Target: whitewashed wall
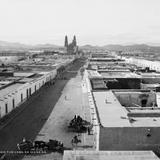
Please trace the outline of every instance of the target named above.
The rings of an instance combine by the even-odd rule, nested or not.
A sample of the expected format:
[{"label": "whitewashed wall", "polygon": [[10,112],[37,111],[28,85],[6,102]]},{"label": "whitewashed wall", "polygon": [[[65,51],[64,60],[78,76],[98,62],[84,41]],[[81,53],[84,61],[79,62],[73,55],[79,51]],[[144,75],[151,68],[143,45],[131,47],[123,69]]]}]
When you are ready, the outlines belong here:
[{"label": "whitewashed wall", "polygon": [[156,61],[151,61],[143,59],[129,58],[125,58],[125,60],[129,63],[137,65],[141,67],[148,67],[153,70],[160,71],[160,62]]},{"label": "whitewashed wall", "polygon": [[[31,96],[34,92],[35,94],[35,85],[36,87],[36,91],[37,91],[47,82],[55,78],[56,74],[56,71],[53,71],[49,72],[38,78],[37,78],[34,80],[30,82],[28,82],[24,84],[23,84],[11,93],[7,95],[3,96],[5,97],[0,97],[1,101],[0,99],[0,117],[2,117],[6,115],[6,111],[5,104],[7,104],[8,112],[8,113],[12,111],[14,109],[13,106],[13,98],[14,100],[15,108],[19,106],[21,104],[27,100],[27,90],[31,89]],[[23,96],[23,101],[21,101],[21,93]]]},{"label": "whitewashed wall", "polygon": [[17,62],[19,58],[18,56],[0,56],[0,61],[5,64],[12,63],[13,62]]}]

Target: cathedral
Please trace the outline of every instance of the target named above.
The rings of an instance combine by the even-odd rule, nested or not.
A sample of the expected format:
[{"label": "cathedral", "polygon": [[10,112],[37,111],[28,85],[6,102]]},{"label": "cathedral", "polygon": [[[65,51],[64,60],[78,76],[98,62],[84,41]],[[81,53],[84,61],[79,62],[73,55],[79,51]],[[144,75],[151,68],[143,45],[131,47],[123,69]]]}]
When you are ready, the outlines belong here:
[{"label": "cathedral", "polygon": [[68,45],[68,38],[69,37],[65,36],[65,40],[64,47],[66,48],[67,54],[77,54],[78,50],[78,48],[76,40],[76,36],[74,35],[72,43],[69,43]]}]

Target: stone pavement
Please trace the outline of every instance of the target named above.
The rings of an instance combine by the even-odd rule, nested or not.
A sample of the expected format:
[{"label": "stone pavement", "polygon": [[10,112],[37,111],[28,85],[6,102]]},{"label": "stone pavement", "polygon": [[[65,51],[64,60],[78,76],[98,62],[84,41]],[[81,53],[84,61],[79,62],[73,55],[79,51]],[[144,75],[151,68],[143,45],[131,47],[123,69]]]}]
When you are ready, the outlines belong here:
[{"label": "stone pavement", "polygon": [[[71,140],[76,134],[75,132],[71,132],[67,127],[70,121],[74,116],[76,114],[91,122],[90,111],[88,103],[88,100],[86,87],[81,78],[80,73],[78,73],[76,77],[71,79],[66,85],[62,92],[62,93],[59,99],[49,117],[36,138],[36,140],[40,140],[47,141],[50,139],[55,139],[59,140],[63,142],[65,147],[69,149],[84,150],[93,150],[94,148],[93,144],[94,145],[93,141],[94,137],[93,135],[89,135],[86,133],[81,134],[79,137],[81,139],[82,143],[78,144],[78,146],[74,148],[71,144]],[[47,159],[48,160],[50,156],[50,158],[61,159],[62,157],[61,155],[57,156],[57,154],[55,157],[53,153],[49,155],[43,155],[43,159]],[[35,159],[42,156],[34,156],[33,158],[29,157],[28,159]],[[23,159],[27,160],[27,156]]]},{"label": "stone pavement", "polygon": [[67,127],[70,121],[74,116],[75,114],[79,114],[82,115],[81,105],[82,106],[81,94],[80,89],[81,91],[81,86],[80,84],[79,77],[77,77],[72,79],[66,84],[66,85],[62,92],[62,93],[58,101],[55,106],[48,119],[36,138],[38,140],[42,140],[47,141],[50,139],[56,139],[62,141],[67,148],[72,148],[71,141],[71,140],[75,134],[74,132],[69,131],[68,127]]}]

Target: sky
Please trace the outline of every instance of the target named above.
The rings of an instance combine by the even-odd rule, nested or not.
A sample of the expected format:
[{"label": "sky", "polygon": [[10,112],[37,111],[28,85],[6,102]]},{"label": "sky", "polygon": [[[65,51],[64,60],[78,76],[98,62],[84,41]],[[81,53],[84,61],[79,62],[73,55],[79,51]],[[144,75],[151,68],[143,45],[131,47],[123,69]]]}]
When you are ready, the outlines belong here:
[{"label": "sky", "polygon": [[60,45],[64,45],[64,36],[67,34],[70,42],[73,38],[73,35],[76,35],[78,44],[83,45],[89,44],[94,45],[121,44],[150,43],[156,44],[160,44],[160,0],[0,0],[0,40],[4,41],[25,43],[26,44],[31,44],[48,43]]}]

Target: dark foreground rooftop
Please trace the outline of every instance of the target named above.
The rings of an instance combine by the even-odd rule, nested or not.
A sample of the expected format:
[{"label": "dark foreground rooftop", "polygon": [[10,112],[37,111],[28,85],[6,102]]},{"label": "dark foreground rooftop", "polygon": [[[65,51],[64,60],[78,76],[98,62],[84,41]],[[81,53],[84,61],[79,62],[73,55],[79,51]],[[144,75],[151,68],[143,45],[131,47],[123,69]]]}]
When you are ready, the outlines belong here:
[{"label": "dark foreground rooftop", "polygon": [[63,160],[158,160],[159,158],[151,151],[80,151],[74,150],[76,151],[65,151],[64,154]]}]

